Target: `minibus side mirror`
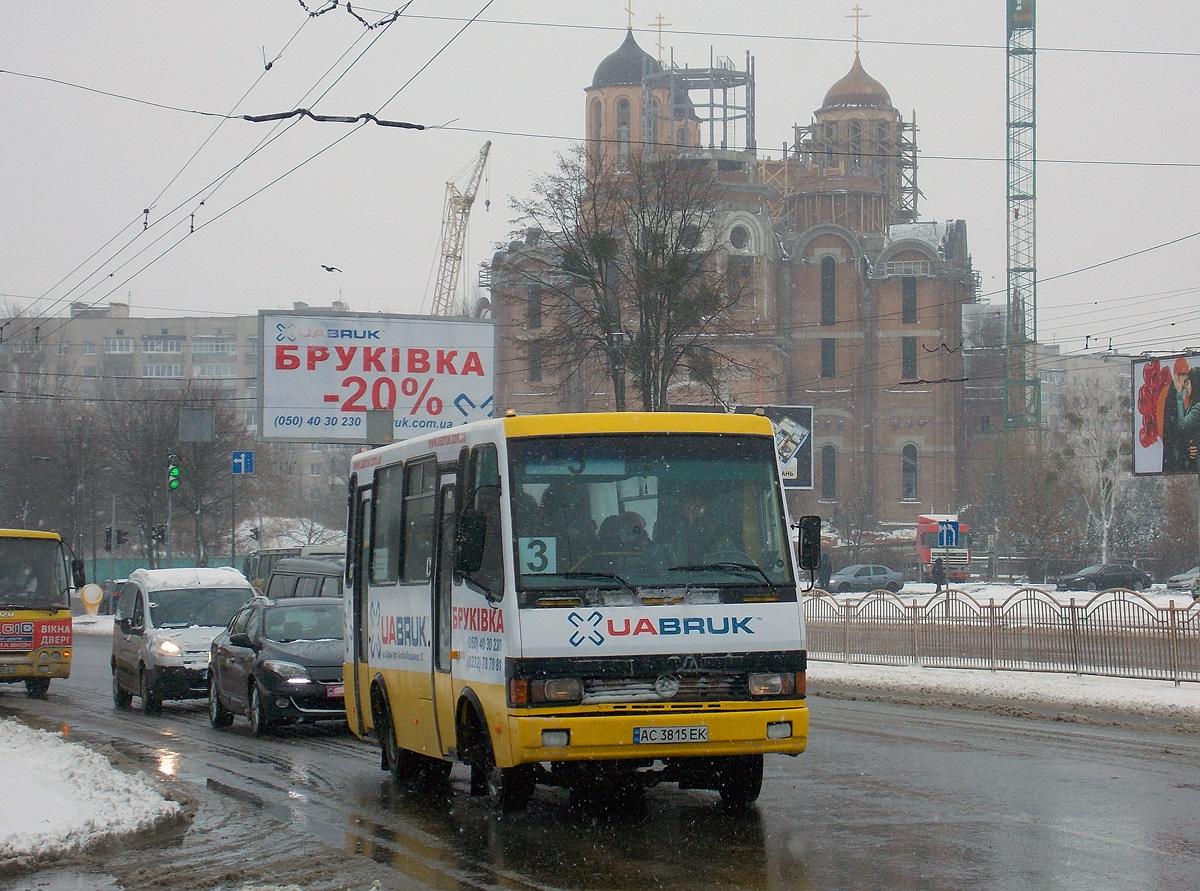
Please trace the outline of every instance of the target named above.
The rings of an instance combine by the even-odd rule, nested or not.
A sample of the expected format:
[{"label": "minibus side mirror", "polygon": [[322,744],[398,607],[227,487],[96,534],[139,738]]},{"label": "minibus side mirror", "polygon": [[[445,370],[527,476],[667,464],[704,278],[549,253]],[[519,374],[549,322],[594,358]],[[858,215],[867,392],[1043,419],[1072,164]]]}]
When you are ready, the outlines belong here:
[{"label": "minibus side mirror", "polygon": [[455,539],[456,553],[455,572],[468,576],[479,570],[482,564],[484,545],[487,529],[487,518],[483,512],[473,508],[466,508],[460,514]]},{"label": "minibus side mirror", "polygon": [[85,563],[83,559],[79,558],[72,558],[71,565],[73,581],[75,589],[81,588],[86,584],[85,569]]},{"label": "minibus side mirror", "polygon": [[801,517],[798,524],[799,534],[799,562],[801,570],[814,571],[819,568],[821,557],[821,518],[816,515],[807,515]]}]

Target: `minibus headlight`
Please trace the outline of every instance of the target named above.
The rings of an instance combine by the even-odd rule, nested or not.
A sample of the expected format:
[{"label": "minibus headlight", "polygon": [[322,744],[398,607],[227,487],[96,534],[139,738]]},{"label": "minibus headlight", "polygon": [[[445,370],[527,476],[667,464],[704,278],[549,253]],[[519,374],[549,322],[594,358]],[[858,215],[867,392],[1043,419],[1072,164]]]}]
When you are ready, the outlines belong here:
[{"label": "minibus headlight", "polygon": [[582,698],[582,681],[578,678],[558,678],[552,679],[530,681],[530,699],[534,702],[579,702]]},{"label": "minibus headlight", "polygon": [[751,696],[773,696],[790,695],[795,693],[795,675],[791,673],[749,673],[748,678],[748,689]]}]

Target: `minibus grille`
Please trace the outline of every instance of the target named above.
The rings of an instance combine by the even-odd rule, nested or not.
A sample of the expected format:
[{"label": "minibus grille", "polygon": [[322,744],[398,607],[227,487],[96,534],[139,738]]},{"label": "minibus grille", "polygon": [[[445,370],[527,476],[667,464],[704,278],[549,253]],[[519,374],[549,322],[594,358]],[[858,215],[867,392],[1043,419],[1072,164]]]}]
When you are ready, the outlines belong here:
[{"label": "minibus grille", "polygon": [[593,677],[584,679],[582,702],[586,704],[644,702],[698,702],[747,698],[747,683],[743,674],[705,673],[697,675],[678,675],[679,689],[671,696],[665,696],[659,693],[658,677]]}]

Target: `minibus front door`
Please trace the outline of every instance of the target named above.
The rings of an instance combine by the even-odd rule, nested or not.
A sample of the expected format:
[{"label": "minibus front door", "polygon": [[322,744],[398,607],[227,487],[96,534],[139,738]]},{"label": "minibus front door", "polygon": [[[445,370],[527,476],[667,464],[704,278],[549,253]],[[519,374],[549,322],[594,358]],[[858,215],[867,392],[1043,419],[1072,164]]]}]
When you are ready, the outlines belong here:
[{"label": "minibus front door", "polygon": [[440,752],[446,756],[455,748],[455,703],[452,674],[452,591],[454,579],[455,552],[454,543],[457,524],[457,507],[455,478],[453,474],[443,474],[441,478],[434,575],[432,587],[432,605],[434,653],[432,663],[432,691]]}]

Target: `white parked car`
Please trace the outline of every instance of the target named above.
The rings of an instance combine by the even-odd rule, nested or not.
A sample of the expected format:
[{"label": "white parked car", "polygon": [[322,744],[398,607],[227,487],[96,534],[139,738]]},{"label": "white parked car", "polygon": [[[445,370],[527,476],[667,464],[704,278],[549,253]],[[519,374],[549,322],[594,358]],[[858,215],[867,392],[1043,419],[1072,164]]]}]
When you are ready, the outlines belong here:
[{"label": "white parked car", "polygon": [[1166,588],[1188,591],[1190,592],[1196,590],[1197,578],[1200,574],[1200,564],[1184,572],[1169,577],[1166,583]]},{"label": "white parked car", "polygon": [[129,575],[118,600],[113,633],[111,666],[114,704],[119,708],[128,707],[133,696],[140,697],[144,713],[157,713],[165,699],[205,698],[208,694],[208,660],[212,640],[225,628],[239,608],[258,593],[238,570],[228,568],[138,569]]}]

